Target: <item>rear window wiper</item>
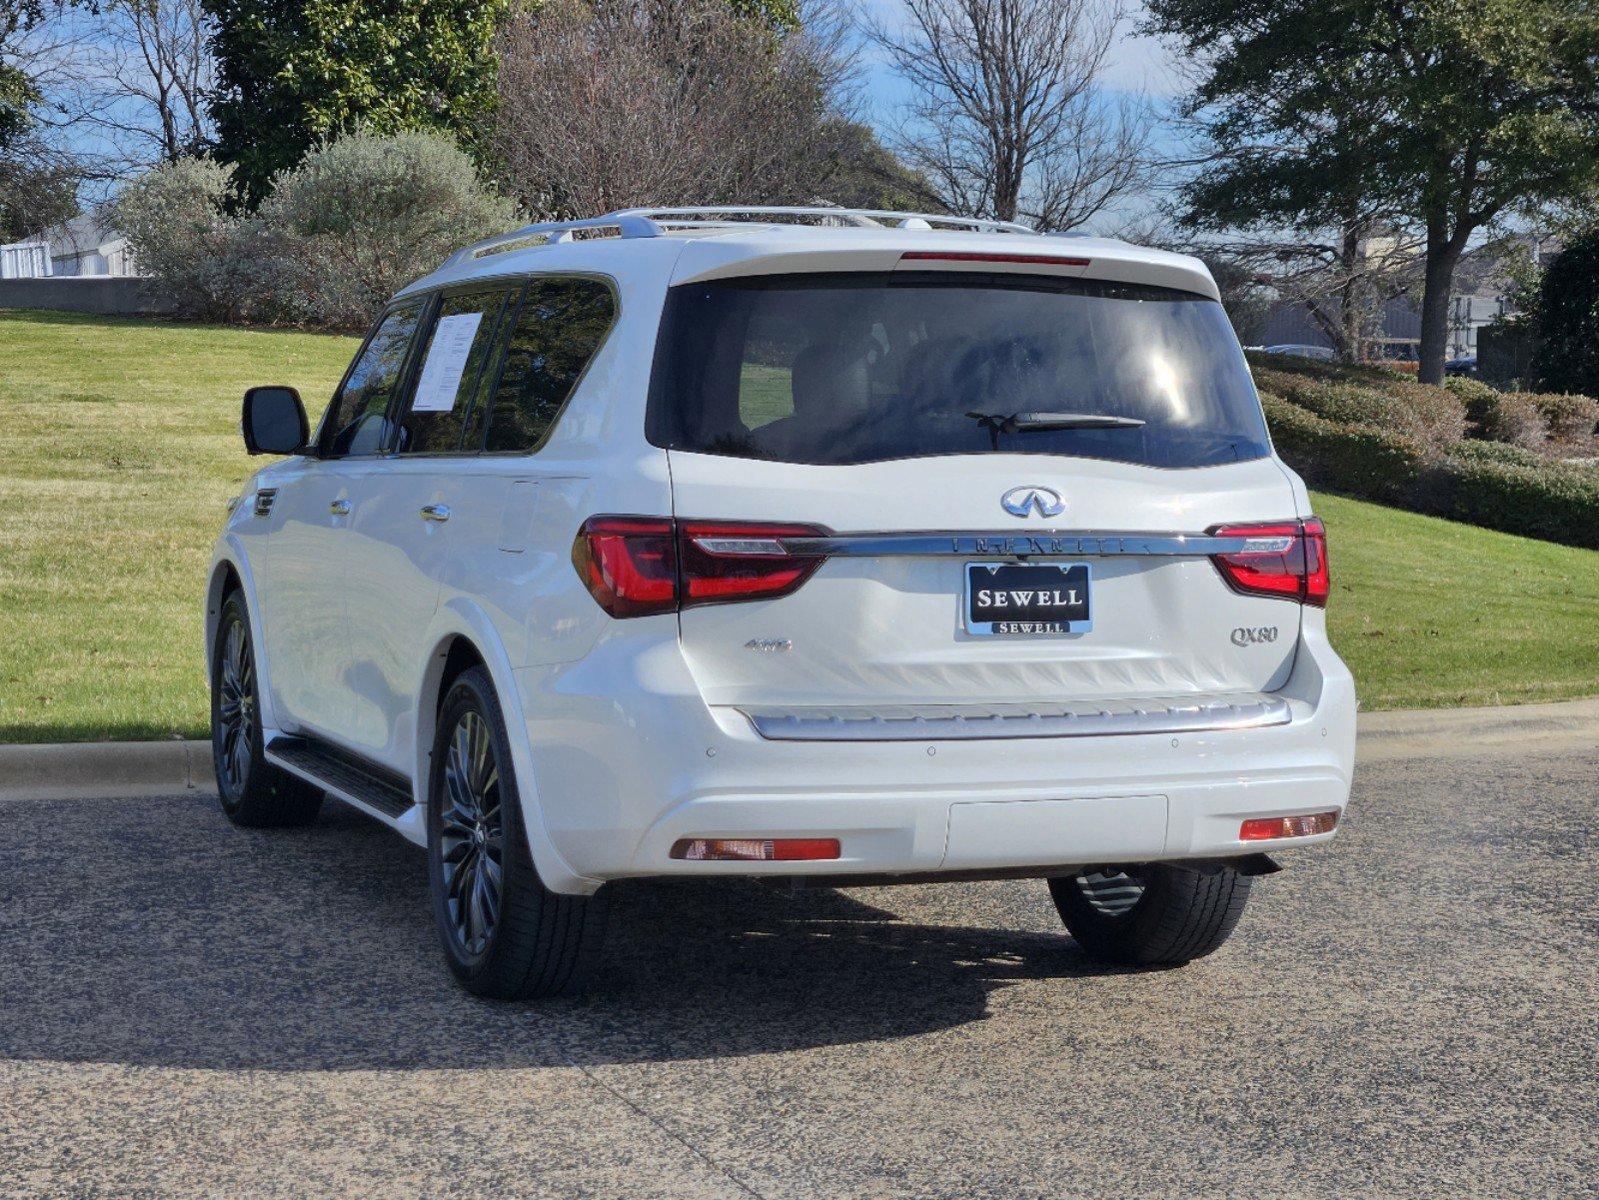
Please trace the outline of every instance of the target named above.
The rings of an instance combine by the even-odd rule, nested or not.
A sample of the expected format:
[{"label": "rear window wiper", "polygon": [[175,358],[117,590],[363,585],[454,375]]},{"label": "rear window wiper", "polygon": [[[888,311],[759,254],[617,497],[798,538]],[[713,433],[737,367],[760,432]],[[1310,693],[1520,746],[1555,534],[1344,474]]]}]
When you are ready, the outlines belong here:
[{"label": "rear window wiper", "polygon": [[997,450],[1000,435],[1022,432],[1036,432],[1081,429],[1129,429],[1142,427],[1147,423],[1141,419],[1102,414],[1028,411],[1005,415],[972,411],[964,415],[977,421],[990,433],[991,448]]}]

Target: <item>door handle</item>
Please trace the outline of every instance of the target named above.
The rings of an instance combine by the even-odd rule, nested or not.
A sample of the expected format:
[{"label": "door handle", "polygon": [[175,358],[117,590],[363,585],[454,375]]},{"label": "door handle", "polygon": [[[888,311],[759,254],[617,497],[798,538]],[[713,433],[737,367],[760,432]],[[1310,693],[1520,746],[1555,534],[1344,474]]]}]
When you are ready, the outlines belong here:
[{"label": "door handle", "polygon": [[420,515],[426,520],[441,523],[450,520],[451,512],[449,506],[439,503],[424,505],[420,510]]},{"label": "door handle", "polygon": [[332,516],[345,516],[349,514],[351,510],[351,504],[349,500],[341,498],[332,501],[329,506],[329,511]]}]

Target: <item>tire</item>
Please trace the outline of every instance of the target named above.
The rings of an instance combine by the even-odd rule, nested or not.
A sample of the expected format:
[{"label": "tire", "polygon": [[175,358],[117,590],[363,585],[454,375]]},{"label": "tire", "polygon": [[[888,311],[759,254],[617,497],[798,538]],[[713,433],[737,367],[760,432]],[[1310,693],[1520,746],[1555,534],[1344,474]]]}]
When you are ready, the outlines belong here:
[{"label": "tire", "polygon": [[1103,868],[1049,880],[1050,893],[1065,926],[1088,956],[1106,962],[1147,966],[1179,965],[1214,952],[1229,938],[1241,916],[1249,895],[1251,879],[1228,866],[1207,874],[1166,864]]},{"label": "tire", "polygon": [[211,715],[213,761],[222,811],[236,825],[255,828],[304,826],[315,820],[325,797],[322,790],[266,762],[262,754],[263,740],[258,689],[249,619],[241,594],[234,589],[224,601],[212,650]]},{"label": "tire", "polygon": [[450,969],[469,992],[492,999],[523,1000],[579,993],[596,964],[604,937],[609,898],[603,891],[588,897],[559,895],[545,888],[533,864],[523,820],[503,715],[489,677],[482,667],[471,667],[451,682],[441,708],[432,755],[427,808],[428,874],[435,920]]}]

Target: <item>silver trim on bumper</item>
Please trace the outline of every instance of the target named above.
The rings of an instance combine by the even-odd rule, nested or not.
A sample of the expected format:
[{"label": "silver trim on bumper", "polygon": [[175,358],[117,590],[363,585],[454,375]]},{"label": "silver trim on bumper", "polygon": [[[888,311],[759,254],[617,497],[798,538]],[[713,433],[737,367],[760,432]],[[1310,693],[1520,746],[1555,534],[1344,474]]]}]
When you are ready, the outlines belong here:
[{"label": "silver trim on bumper", "polygon": [[1245,692],[1203,696],[1138,698],[1109,701],[1077,701],[1058,704],[919,705],[872,708],[857,706],[740,708],[760,736],[768,740],[805,741],[899,741],[999,739],[1160,734],[1256,728],[1290,723],[1291,711],[1287,701],[1270,693]]}]

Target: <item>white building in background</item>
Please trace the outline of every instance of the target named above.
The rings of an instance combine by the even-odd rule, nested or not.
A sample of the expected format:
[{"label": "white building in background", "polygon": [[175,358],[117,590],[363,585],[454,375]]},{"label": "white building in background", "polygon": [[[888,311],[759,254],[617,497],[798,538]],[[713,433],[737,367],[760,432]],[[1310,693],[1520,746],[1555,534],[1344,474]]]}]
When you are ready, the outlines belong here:
[{"label": "white building in background", "polygon": [[48,242],[21,242],[0,245],[0,279],[17,279],[47,277],[50,272],[50,255]]},{"label": "white building in background", "polygon": [[[128,241],[94,214],[84,214],[35,234],[17,246],[36,246],[41,243],[48,247],[48,271],[38,271],[39,257],[36,250],[28,256],[34,269],[28,274],[20,273],[6,277],[69,276],[135,276],[139,273]],[[17,265],[22,265],[23,259],[18,256]]]}]

